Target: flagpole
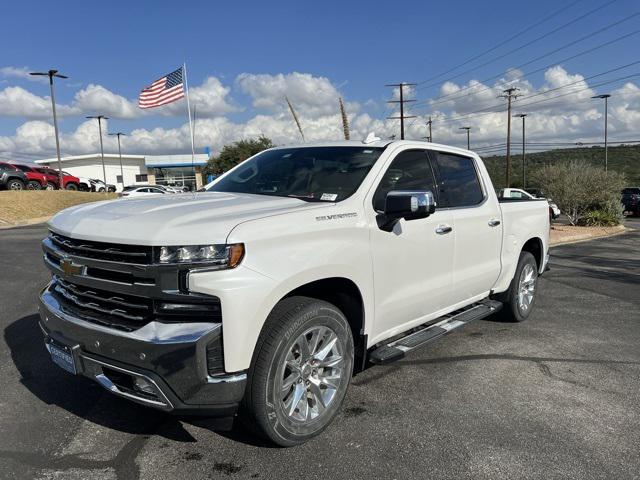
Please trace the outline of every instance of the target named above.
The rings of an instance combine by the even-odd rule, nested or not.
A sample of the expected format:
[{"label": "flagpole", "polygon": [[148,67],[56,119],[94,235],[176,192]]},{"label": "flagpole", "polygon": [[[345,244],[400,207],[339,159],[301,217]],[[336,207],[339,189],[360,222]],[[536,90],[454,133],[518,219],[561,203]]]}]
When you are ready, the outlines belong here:
[{"label": "flagpole", "polygon": [[188,114],[190,132],[191,142],[191,152],[192,168],[194,179],[195,183],[195,170],[194,159],[195,155],[194,140],[194,134],[191,113],[190,106],[189,91],[187,77],[186,61],[183,65],[183,69],[184,79],[186,94]]}]

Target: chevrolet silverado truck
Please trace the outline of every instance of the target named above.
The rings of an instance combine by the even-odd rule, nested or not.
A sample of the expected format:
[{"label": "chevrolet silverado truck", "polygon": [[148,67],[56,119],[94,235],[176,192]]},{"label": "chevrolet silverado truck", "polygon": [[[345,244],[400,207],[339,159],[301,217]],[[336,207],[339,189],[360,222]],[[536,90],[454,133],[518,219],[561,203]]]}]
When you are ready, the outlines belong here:
[{"label": "chevrolet silverado truck", "polygon": [[518,322],[530,317],[536,298],[538,277],[547,267],[549,226],[547,200],[498,199],[483,161],[472,151],[417,141],[384,141],[370,136],[363,140],[271,148],[254,156],[214,180],[203,192],[91,203],[66,209],[50,220],[50,234],[43,240],[44,260],[54,276],[40,294],[40,326],[53,362],[73,374],[89,377],[114,394],[160,410],[189,415],[236,417],[278,445],[289,446],[304,442],[323,431],[337,415],[353,374],[372,364],[387,364],[474,320],[500,312],[506,318]]}]

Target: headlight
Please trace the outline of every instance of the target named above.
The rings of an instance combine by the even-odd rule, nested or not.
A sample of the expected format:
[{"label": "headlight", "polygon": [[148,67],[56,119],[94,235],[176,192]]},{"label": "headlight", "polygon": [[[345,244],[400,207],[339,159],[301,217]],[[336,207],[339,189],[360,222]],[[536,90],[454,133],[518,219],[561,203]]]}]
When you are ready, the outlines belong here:
[{"label": "headlight", "polygon": [[244,244],[233,244],[229,245],[221,244],[216,245],[167,246],[159,248],[158,261],[162,264],[200,263],[221,269],[234,268],[240,263],[244,255]]}]

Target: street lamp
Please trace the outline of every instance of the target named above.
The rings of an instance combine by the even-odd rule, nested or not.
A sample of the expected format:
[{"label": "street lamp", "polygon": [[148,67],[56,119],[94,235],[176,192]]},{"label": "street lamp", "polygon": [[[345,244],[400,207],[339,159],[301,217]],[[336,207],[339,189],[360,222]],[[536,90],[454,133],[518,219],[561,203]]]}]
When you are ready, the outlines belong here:
[{"label": "street lamp", "polygon": [[528,114],[517,114],[513,116],[522,118],[522,184],[523,184],[522,188],[525,189],[526,187],[526,171],[525,148],[525,119]]},{"label": "street lamp", "polygon": [[105,186],[105,194],[107,190],[106,170],[104,156],[103,143],[101,123],[102,120],[108,120],[108,117],[101,115],[95,116],[86,116],[87,119],[98,119],[99,132],[100,144],[102,163],[103,175],[103,179]]},{"label": "street lamp", "polygon": [[60,151],[59,136],[55,103],[55,99],[53,78],[55,77],[63,79],[67,79],[69,77],[58,73],[58,70],[52,69],[45,72],[31,72],[30,75],[35,76],[47,76],[49,80],[52,106],[56,148],[58,164],[59,188],[63,189],[63,177]]},{"label": "street lamp", "polygon": [[590,97],[593,99],[605,99],[605,123],[604,134],[605,142],[604,140],[605,148],[605,173],[608,169],[608,133],[607,135],[608,127],[608,98],[612,95],[608,94],[603,94]]},{"label": "street lamp", "polygon": [[118,148],[120,165],[121,173],[121,177],[123,188],[124,190],[124,181],[123,166],[122,161],[121,146],[121,142],[120,137],[122,136],[126,136],[126,134],[122,132],[116,132],[114,133],[110,133],[107,135],[112,136],[116,136],[117,138],[118,144]]},{"label": "street lamp", "polygon": [[466,130],[467,136],[467,150],[470,150],[470,131],[471,127],[467,126],[465,127],[461,127],[458,129],[462,130]]}]

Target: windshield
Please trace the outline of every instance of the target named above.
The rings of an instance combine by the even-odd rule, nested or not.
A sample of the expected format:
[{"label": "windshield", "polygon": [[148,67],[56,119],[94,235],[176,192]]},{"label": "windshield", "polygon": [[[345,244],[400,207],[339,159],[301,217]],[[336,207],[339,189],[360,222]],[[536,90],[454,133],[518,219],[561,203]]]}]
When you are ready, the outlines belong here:
[{"label": "windshield", "polygon": [[349,147],[303,147],[267,150],[247,161],[230,174],[223,177],[206,191],[245,193],[289,197],[299,198],[306,201],[341,201],[352,195],[359,186],[384,149],[380,148]]}]

